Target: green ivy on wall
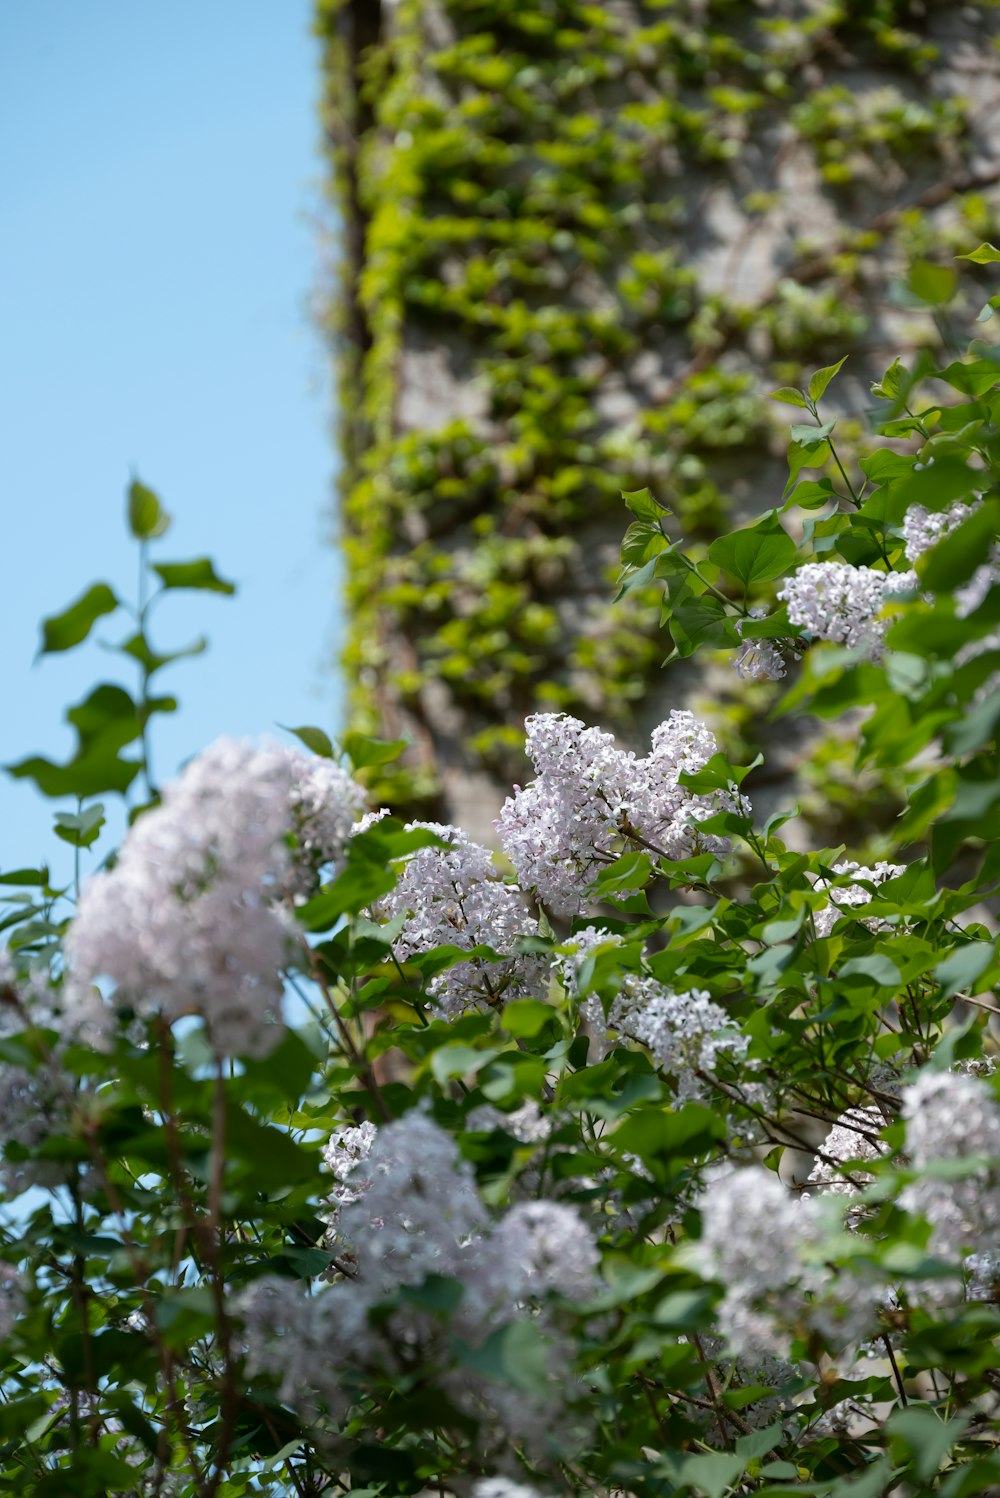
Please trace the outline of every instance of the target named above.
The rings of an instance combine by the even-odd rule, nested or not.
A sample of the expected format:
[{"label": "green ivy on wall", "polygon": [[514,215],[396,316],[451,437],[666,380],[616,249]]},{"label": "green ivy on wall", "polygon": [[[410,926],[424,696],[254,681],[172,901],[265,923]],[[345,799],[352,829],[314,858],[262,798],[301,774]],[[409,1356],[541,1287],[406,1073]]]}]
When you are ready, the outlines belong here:
[{"label": "green ivy on wall", "polygon": [[[816,364],[853,350],[861,370],[884,353],[874,313],[909,274],[910,344],[935,343],[946,332],[919,269],[996,232],[995,178],[973,164],[967,103],[938,84],[950,5],[886,0],[830,0],[814,6],[722,0],[611,5],[549,0],[518,7],[496,0],[318,0],[317,25],[325,46],[326,120],[345,237],[343,288],[332,317],[340,338],[344,444],[343,531],[348,564],[350,636],[345,655],[356,725],[414,739],[410,768],[387,789],[397,807],[432,809],[437,799],[436,727],[426,688],[435,682],[460,720],[464,761],[507,781],[518,773],[524,712],[557,707],[628,731],[636,707],[659,679],[663,650],[649,593],[635,592],[614,607],[609,542],[620,534],[621,491],[650,485],[688,538],[711,539],[736,507],[766,506],[786,423],[763,396]],[[790,230],[774,244],[770,280],[747,289],[738,267],[788,196],[775,175],[792,152],[804,153],[836,229]],[[700,223],[698,206],[710,184],[725,190],[732,228]],[[408,360],[432,350],[440,388]],[[985,48],[992,4],[964,8],[981,19]],[[424,382],[416,420],[400,406]]]}]

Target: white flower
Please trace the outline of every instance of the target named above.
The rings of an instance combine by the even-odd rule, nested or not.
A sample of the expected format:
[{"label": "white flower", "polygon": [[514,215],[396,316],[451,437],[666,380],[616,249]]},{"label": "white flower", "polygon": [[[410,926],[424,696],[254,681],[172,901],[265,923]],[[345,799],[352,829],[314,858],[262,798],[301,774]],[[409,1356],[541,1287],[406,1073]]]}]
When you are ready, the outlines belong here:
[{"label": "white flower", "polygon": [[337,857],[360,805],[361,790],[334,766],[323,767],[298,750],[222,739],[194,759],[164,791],[162,805],[145,813],[127,833],[114,868],[88,881],[65,945],[71,971],[70,1001],[84,1004],[88,987],[102,976],[115,984],[115,1003],[145,1016],[161,1014],[168,1023],[185,1014],[200,1014],[217,1054],[265,1055],[281,1036],[282,973],[296,930],[287,903],[319,866]]},{"label": "white flower", "polygon": [[808,563],[797,569],[778,591],[777,597],[786,602],[791,622],[823,640],[862,650],[873,660],[880,660],[883,653],[886,621],[878,617],[888,598],[914,587],[917,579],[911,574],[889,574],[864,566],[855,566],[842,562]]},{"label": "white flower", "polygon": [[899,1199],[906,1210],[924,1215],[932,1227],[931,1246],[935,1253],[957,1262],[965,1250],[979,1253],[995,1251],[1000,1242],[1000,1109],[990,1088],[977,1078],[949,1072],[922,1071],[903,1092],[903,1115],[906,1120],[906,1151],[914,1168],[920,1171],[936,1164],[984,1159],[960,1175],[927,1175],[905,1187]]},{"label": "white flower", "polygon": [[879,1289],[848,1272],[832,1269],[827,1263],[831,1224],[820,1198],[789,1195],[773,1173],[756,1166],[743,1168],[724,1166],[713,1175],[701,1200],[702,1228],[701,1249],[705,1271],[722,1282],[726,1291],[719,1309],[719,1327],[728,1345],[738,1355],[764,1351],[782,1354],[795,1332],[813,1331],[833,1346],[844,1347],[871,1332],[879,1302]]},{"label": "white flower", "polygon": [[[786,663],[779,643],[773,639],[752,637],[742,642],[733,659],[733,665],[741,679],[760,682],[779,680],[786,675]],[[766,617],[767,609],[756,608],[750,611],[749,619],[758,619]],[[736,624],[737,633],[742,637],[747,619],[739,619]]]},{"label": "white flower", "polygon": [[[852,882],[844,886],[833,885],[826,879],[817,879],[814,887],[827,893],[830,901],[825,907],[815,912],[813,917],[817,938],[824,938],[830,935],[837,921],[842,917],[871,902],[873,895],[859,880],[877,886],[905,873],[905,866],[880,861],[870,868],[849,860],[833,865],[832,872],[839,877],[850,877]],[[867,928],[873,931],[890,929],[887,921],[877,917],[860,918]]]},{"label": "white flower", "polygon": [[558,915],[578,913],[601,866],[618,855],[631,839],[635,847],[647,844],[670,859],[680,859],[702,850],[723,855],[729,846],[725,838],[699,830],[699,822],[721,809],[734,809],[741,803],[731,790],[698,796],[679,784],[680,773],[698,771],[718,751],[714,735],[687,711],[675,711],[653,731],[650,755],[643,759],[616,747],[613,736],[560,714],[540,714],[527,718],[527,751],[538,773],[534,780],[507,799],[496,823],[504,850],[514,866],[521,888],[533,890]]},{"label": "white flower", "polygon": [[408,856],[395,888],[379,901],[374,913],[385,922],[401,915],[406,918],[393,947],[399,960],[445,945],[471,950],[478,945],[488,946],[506,960],[496,961],[479,957],[453,964],[432,979],[427,990],[445,1014],[455,1015],[470,1007],[487,1007],[535,992],[542,978],[543,966],[537,956],[517,954],[516,946],[533,926],[519,889],[500,880],[489,850],[470,840],[462,830],[446,824],[410,823],[406,829],[423,828],[440,836],[449,846],[420,848]]}]

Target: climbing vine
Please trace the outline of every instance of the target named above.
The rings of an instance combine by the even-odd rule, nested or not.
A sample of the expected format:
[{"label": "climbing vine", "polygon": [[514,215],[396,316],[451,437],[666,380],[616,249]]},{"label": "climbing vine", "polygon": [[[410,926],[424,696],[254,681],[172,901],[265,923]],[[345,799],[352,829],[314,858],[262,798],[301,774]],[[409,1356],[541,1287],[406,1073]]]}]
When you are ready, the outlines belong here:
[{"label": "climbing vine", "polygon": [[[975,112],[957,87],[953,52],[979,39],[986,58],[994,5],[965,6],[962,35],[952,5],[836,0],[813,6],[651,0],[628,8],[555,0],[514,8],[498,0],[412,0],[379,6],[318,0],[317,27],[326,49],[326,120],[348,254],[331,318],[341,334],[344,419],[343,532],[348,565],[350,633],[345,653],[355,723],[412,739],[408,766],[385,791],[397,806],[433,806],[438,788],[435,718],[444,699],[466,763],[504,779],[520,770],[523,714],[538,706],[584,713],[628,733],[636,707],[660,681],[663,652],[641,593],[611,609],[620,492],[649,486],[697,547],[780,494],[783,429],[763,396],[831,355],[853,354],[840,432],[854,456],[866,445],[867,372],[884,363],[887,333],[912,349],[948,340],[949,259],[963,244],[996,235],[996,174],[978,164]],[[815,224],[796,207],[802,192],[822,211]]]}]

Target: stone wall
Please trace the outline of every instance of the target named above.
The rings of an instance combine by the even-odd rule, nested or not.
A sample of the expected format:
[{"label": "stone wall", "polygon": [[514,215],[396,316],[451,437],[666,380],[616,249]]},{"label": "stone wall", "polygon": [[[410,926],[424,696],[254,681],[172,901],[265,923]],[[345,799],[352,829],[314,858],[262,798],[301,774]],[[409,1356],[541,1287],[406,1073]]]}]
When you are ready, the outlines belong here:
[{"label": "stone wall", "polygon": [[[895,353],[940,348],[967,335],[979,305],[941,303],[951,256],[995,235],[1000,207],[1000,12],[993,4],[895,0],[620,0],[596,5],[577,0],[319,0],[332,176],[344,227],[342,273],[330,309],[340,359],[343,463],[342,527],[349,572],[350,639],[345,654],[355,726],[412,741],[401,772],[379,789],[403,812],[457,821],[484,838],[509,783],[523,776],[522,723],[527,711],[562,708],[638,741],[669,706],[702,694],[724,707],[725,736],[735,754],[757,738],[772,688],[744,686],[727,666],[661,665],[671,642],[659,632],[655,593],[636,594],[612,606],[618,545],[628,519],[619,492],[648,485],[672,510],[677,533],[706,542],[731,522],[781,501],[789,408],[767,402],[768,391],[849,353],[833,406],[846,452],[864,446],[870,382]],[[833,748],[815,773],[843,779],[842,813],[890,807],[885,786],[856,784]],[[777,741],[770,759],[779,778],[796,772],[803,745]]]}]

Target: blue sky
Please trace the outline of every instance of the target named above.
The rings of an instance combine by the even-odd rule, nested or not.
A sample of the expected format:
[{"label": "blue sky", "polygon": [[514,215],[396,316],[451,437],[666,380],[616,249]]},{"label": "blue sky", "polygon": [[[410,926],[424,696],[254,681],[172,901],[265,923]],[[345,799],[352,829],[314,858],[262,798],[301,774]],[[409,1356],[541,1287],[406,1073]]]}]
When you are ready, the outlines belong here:
[{"label": "blue sky", "polygon": [[[129,0],[33,0],[0,7],[0,178],[4,185],[4,231],[0,241],[0,539],[2,543],[0,763],[38,752],[61,760],[73,745],[61,711],[100,678],[115,679],[114,661],[96,646],[34,663],[39,617],[59,611],[95,579],[132,595],[136,560],[124,530],[124,492],[132,470],[160,493],[175,521],[158,550],[163,561],[207,554],[240,586],[236,600],[181,594],[164,609],[160,644],[180,644],[202,632],[211,638],[209,654],[164,673],[161,686],[181,697],[182,712],[158,732],[160,775],[218,735],[276,733],[276,723],[337,726],[338,561],[332,539],[335,460],[327,353],[309,315],[329,257],[317,110],[319,75],[309,0],[175,0],[168,6]],[[0,869],[50,858],[65,871],[69,854],[49,834],[53,804],[0,776]],[[95,633],[114,639],[120,629],[113,619]]]}]

